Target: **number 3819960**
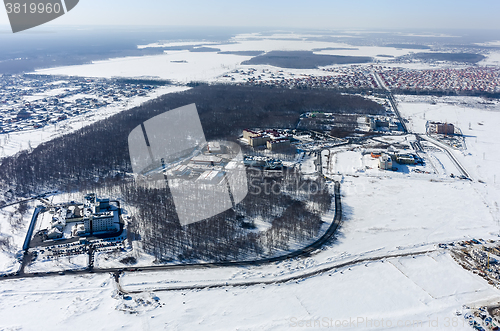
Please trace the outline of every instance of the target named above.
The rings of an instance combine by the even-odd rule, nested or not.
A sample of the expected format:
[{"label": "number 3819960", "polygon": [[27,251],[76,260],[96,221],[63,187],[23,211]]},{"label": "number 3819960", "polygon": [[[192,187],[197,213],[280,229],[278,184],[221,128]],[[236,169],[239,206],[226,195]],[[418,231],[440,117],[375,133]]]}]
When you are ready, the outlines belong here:
[{"label": "number 3819960", "polygon": [[18,3],[6,3],[5,5],[8,14],[14,13],[17,14],[24,13],[22,14],[48,13],[46,14],[56,13],[56,14],[60,13],[62,9],[60,3],[30,3],[29,4],[25,3],[22,4]]}]

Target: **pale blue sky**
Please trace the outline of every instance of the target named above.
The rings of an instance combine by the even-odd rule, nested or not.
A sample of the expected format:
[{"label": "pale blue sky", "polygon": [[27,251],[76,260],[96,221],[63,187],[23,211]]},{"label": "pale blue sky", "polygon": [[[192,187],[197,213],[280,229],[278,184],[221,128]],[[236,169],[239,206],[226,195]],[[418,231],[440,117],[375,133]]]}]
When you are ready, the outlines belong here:
[{"label": "pale blue sky", "polygon": [[[187,0],[181,1],[157,0],[81,0],[79,4],[68,14],[51,23],[59,25],[157,25],[224,26],[322,28],[417,28],[421,29],[454,28],[500,29],[500,1],[496,0],[442,0],[418,0],[414,1],[400,0],[348,0],[344,1],[328,0],[287,0],[255,0],[251,1],[229,0]],[[5,10],[0,10],[0,24],[9,24]]]}]

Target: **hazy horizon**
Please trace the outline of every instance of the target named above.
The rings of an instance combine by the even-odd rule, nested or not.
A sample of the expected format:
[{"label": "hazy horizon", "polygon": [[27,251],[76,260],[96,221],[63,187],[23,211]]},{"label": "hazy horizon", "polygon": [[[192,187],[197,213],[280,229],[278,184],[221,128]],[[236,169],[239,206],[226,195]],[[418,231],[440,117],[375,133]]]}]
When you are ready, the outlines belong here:
[{"label": "hazy horizon", "polygon": [[[51,25],[64,26],[76,25],[91,26],[121,25],[134,26],[189,26],[279,28],[325,29],[481,29],[500,29],[500,21],[496,18],[500,8],[500,3],[492,0],[474,1],[434,1],[404,2],[392,0],[371,1],[367,0],[339,1],[316,0],[307,2],[295,1],[268,1],[256,0],[249,3],[242,3],[224,0],[208,2],[198,0],[179,3],[168,1],[163,2],[155,1],[146,2],[109,0],[105,2],[93,0],[83,0],[69,13],[51,22]],[[0,26],[10,24],[5,9],[0,11]]]}]

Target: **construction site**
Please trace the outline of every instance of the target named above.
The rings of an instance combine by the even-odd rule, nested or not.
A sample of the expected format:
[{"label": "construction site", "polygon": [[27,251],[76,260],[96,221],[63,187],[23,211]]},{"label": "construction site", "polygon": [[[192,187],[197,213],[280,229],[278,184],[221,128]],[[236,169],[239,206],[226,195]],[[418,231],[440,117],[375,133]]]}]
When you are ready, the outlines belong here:
[{"label": "construction site", "polygon": [[[456,243],[440,244],[440,248],[448,248],[450,253],[453,258],[460,266],[487,281],[489,285],[500,288],[500,245],[499,241],[476,239],[464,241]],[[464,306],[464,312],[458,312],[457,314],[463,315],[464,319],[468,322],[470,326],[477,330],[499,330],[500,326],[500,302],[493,302],[487,305],[482,305],[478,307]]]}]

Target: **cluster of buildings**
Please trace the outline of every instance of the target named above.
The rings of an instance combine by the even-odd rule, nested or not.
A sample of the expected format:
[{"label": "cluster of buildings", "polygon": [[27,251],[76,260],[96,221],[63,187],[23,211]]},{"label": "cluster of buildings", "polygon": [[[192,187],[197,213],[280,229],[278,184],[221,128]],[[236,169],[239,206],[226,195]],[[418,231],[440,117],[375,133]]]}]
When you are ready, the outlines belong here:
[{"label": "cluster of buildings", "polygon": [[51,207],[48,212],[52,215],[50,223],[46,233],[47,239],[58,239],[63,238],[67,239],[73,237],[118,232],[120,231],[122,224],[120,218],[120,211],[119,207],[110,204],[110,200],[97,198],[95,194],[92,193],[85,196],[85,202],[82,204],[74,203],[64,204],[59,206]]},{"label": "cluster of buildings", "polygon": [[[242,77],[247,84],[254,85],[259,85],[272,86],[284,88],[334,88],[357,89],[377,89],[378,85],[369,67],[364,67],[357,65],[323,69],[325,75],[299,74],[288,73],[284,74],[282,70],[273,73],[265,69],[260,72],[254,69],[244,73],[247,77]],[[241,74],[242,69],[237,73]]]},{"label": "cluster of buildings", "polygon": [[[349,141],[346,139],[335,137],[326,132],[322,132],[314,130],[292,130],[294,142],[294,146],[298,152],[306,152],[310,153],[319,151],[323,149],[331,148],[335,147],[339,145],[345,144]],[[298,125],[299,127],[302,123],[302,120]]]},{"label": "cluster of buildings", "polygon": [[369,90],[382,88],[374,76],[374,72],[378,73],[387,88],[399,90],[432,90],[461,92],[465,91],[478,92],[489,92],[493,93],[500,92],[500,69],[493,67],[471,67],[460,69],[447,68],[422,70],[408,69],[397,67],[387,67],[368,65],[352,65],[321,69],[326,75],[299,74],[267,69],[257,70],[253,68],[236,70],[225,76],[233,81],[242,81],[247,84],[273,86],[285,88],[336,88]]},{"label": "cluster of buildings", "polygon": [[449,123],[443,123],[439,122],[427,121],[426,126],[426,130],[427,134],[435,134],[454,135],[455,133],[455,127],[453,124]]},{"label": "cluster of buildings", "polygon": [[407,90],[435,90],[460,92],[465,91],[476,91],[496,93],[500,91],[500,69],[493,67],[469,67],[464,69],[450,69],[415,70],[398,68],[385,69],[380,71],[380,75],[386,86],[392,89]]},{"label": "cluster of buildings", "polygon": [[384,116],[368,115],[364,117],[364,119],[366,124],[370,129],[370,131],[395,131],[399,130],[399,121],[394,118],[389,116]]},{"label": "cluster of buildings", "polygon": [[0,79],[0,133],[5,133],[40,128],[66,119],[70,117],[80,115],[135,96],[146,96],[154,87],[149,85],[135,84],[125,84],[115,80],[96,78],[90,78],[66,77],[62,78],[53,76],[25,75],[2,75]]},{"label": "cluster of buildings", "polygon": [[239,81],[243,80],[250,81],[256,81],[254,80],[263,81],[273,79],[283,78],[287,76],[294,76],[293,72],[285,74],[283,70],[277,70],[265,69],[258,70],[254,68],[244,68],[242,69],[237,69],[230,73],[223,76],[225,78],[230,78],[234,81],[237,77]]},{"label": "cluster of buildings", "polygon": [[281,160],[268,157],[264,156],[256,156],[246,155],[244,158],[244,164],[247,166],[257,168],[261,168],[274,170],[283,168],[283,164]]},{"label": "cluster of buildings", "polygon": [[367,89],[373,89],[380,88],[373,74],[372,67],[370,66],[350,65],[352,66],[327,68],[323,69],[323,71],[335,74],[332,76],[327,76],[332,78],[335,77],[335,81],[338,87],[354,88]]},{"label": "cluster of buildings", "polygon": [[302,130],[307,130],[312,129],[310,130],[330,131],[335,128],[338,121],[338,114],[316,111],[314,112],[309,112],[301,114],[299,122],[295,128]]},{"label": "cluster of buildings", "polygon": [[176,165],[176,166],[166,172],[169,175],[175,177],[190,178],[199,183],[216,184],[220,182],[224,177],[224,167],[228,161],[216,156],[198,155],[200,156],[193,157],[189,163]]},{"label": "cluster of buildings", "polygon": [[381,170],[392,170],[395,163],[402,164],[408,164],[412,165],[420,162],[420,158],[413,154],[409,153],[393,153],[375,152],[371,152],[371,156],[378,159],[379,164],[378,165]]},{"label": "cluster of buildings", "polygon": [[212,155],[208,155],[200,154],[200,155],[193,157],[188,164],[179,165],[173,169],[172,168],[172,173],[177,176],[187,176],[191,175],[196,174],[196,181],[201,183],[214,184],[219,183],[223,179],[224,173],[224,166],[229,162],[218,156]]},{"label": "cluster of buildings", "polygon": [[239,160],[234,158],[235,151],[231,149],[231,145],[223,144],[214,140],[213,142],[208,142],[206,146],[196,155],[163,171],[170,179],[175,178],[192,181],[201,184],[220,184],[222,181],[231,170],[237,168]]},{"label": "cluster of buildings", "polygon": [[271,129],[267,130],[261,130],[243,129],[243,139],[245,139],[250,146],[255,147],[264,146],[271,151],[282,151],[290,149],[290,138],[288,134],[281,131]]}]

